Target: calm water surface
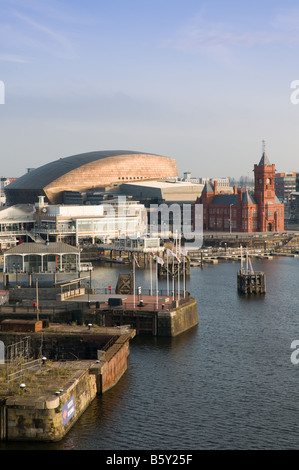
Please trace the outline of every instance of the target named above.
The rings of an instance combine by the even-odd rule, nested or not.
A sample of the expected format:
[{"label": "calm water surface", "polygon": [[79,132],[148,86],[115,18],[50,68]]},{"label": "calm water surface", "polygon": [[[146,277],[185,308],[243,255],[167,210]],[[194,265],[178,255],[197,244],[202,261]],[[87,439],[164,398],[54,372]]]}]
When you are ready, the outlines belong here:
[{"label": "calm water surface", "polygon": [[[299,280],[299,259],[285,258],[264,261],[254,260],[254,269],[265,271],[267,278],[267,295],[262,298],[243,298],[236,293],[236,274],[239,268],[239,264],[222,264],[191,269],[191,277],[186,287],[198,301],[199,325],[174,339],[137,337],[130,344],[130,354],[127,372],[116,386],[102,396],[97,397],[63,440],[54,444],[0,444],[0,449],[108,450],[142,449],[146,450],[215,449],[299,449],[299,366],[291,363],[291,342],[299,337],[299,306],[297,288]],[[94,288],[116,284],[119,268],[128,273],[128,267],[99,267],[92,273]],[[137,284],[149,289],[149,273],[138,269]]]}]

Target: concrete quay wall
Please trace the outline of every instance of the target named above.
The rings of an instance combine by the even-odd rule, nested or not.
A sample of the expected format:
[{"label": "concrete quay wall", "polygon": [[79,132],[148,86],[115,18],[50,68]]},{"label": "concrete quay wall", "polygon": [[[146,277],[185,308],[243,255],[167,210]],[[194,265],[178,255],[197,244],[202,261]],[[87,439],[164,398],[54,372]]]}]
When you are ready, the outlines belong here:
[{"label": "concrete quay wall", "polygon": [[127,359],[129,355],[129,341],[134,335],[134,331],[120,336],[107,351],[99,351],[99,360],[75,362],[77,368],[63,388],[62,392],[57,396],[53,389],[52,394],[41,391],[39,397],[27,395],[25,390],[22,391],[22,396],[4,397],[0,400],[0,440],[13,441],[58,441],[62,439],[95,398],[97,394],[103,394],[115,385],[127,370]]},{"label": "concrete quay wall", "polygon": [[[56,441],[61,440],[90,404],[97,394],[96,376],[87,370],[82,373],[82,371],[66,386],[66,390],[59,396],[54,396],[45,398],[41,397],[36,400],[16,397],[8,398],[2,408],[5,408],[6,418],[6,431],[2,430],[2,434],[5,440],[12,441],[18,441],[22,440],[27,441]],[[64,425],[64,413],[71,415],[70,419],[66,416]]]},{"label": "concrete quay wall", "polygon": [[104,317],[105,326],[111,327],[114,325],[129,325],[135,330],[137,335],[147,335],[172,337],[184,332],[198,324],[198,318],[197,303],[195,299],[188,295],[188,297],[179,301],[173,301],[168,308],[164,308],[157,310],[152,309],[148,311],[146,307],[137,309],[115,309],[113,308],[102,311],[98,314]]},{"label": "concrete quay wall", "polygon": [[97,378],[97,389],[98,393],[103,394],[113,387],[120,379],[127,370],[127,360],[130,353],[129,348],[129,342],[127,336],[125,335],[119,337],[111,347],[106,352],[99,356],[100,364],[101,365],[95,364],[95,370],[91,367],[90,372],[95,374]]},{"label": "concrete quay wall", "polygon": [[159,336],[176,336],[190,329],[198,324],[198,318],[197,303],[195,299],[189,296],[188,302],[184,305],[179,306],[173,310],[165,311],[159,311],[158,316],[158,328]]}]

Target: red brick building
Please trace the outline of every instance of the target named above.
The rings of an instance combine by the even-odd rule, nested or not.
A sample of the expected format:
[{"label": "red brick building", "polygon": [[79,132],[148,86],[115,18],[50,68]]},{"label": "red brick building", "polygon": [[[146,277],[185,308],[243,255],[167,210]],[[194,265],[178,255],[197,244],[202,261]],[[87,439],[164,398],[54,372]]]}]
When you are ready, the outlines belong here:
[{"label": "red brick building", "polygon": [[275,193],[275,165],[270,163],[267,155],[263,152],[260,162],[254,165],[254,191],[250,191],[246,188],[238,189],[235,185],[233,189],[233,194],[228,194],[218,193],[217,188],[217,183],[212,184],[211,182],[206,183],[201,196],[196,202],[203,205],[203,229],[213,231],[250,232],[259,232],[284,231],[284,205],[280,202]]}]

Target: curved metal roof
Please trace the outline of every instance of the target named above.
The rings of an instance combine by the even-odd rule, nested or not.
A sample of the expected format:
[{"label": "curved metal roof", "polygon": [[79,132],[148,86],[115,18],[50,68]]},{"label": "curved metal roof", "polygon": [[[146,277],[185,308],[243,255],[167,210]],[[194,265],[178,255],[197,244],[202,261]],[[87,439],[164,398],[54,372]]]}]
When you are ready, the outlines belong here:
[{"label": "curved metal roof", "polygon": [[109,151],[96,151],[85,153],[75,155],[58,159],[35,169],[25,174],[6,186],[5,190],[16,189],[36,189],[34,190],[42,189],[53,181],[67,173],[79,167],[92,162],[110,157],[114,157],[124,155],[140,155],[144,154],[149,155],[155,155],[144,152],[121,150],[111,150]]}]

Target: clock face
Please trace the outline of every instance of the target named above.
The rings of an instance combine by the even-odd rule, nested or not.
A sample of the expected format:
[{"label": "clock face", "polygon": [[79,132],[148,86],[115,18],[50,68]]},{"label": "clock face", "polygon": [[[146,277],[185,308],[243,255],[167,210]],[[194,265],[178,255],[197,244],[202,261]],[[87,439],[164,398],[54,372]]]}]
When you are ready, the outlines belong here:
[{"label": "clock face", "polygon": [[268,177],[266,181],[267,183],[268,185],[270,183],[270,179]]},{"label": "clock face", "polygon": [[262,183],[262,179],[260,177],[259,181],[260,185]]}]

